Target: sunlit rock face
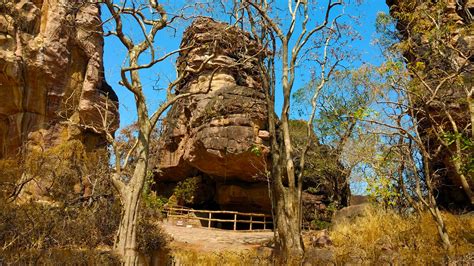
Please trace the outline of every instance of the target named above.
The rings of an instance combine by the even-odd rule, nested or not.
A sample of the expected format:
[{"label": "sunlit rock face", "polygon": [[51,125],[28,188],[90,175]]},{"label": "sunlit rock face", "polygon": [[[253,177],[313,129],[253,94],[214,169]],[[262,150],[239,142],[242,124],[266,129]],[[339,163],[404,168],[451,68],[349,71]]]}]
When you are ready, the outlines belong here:
[{"label": "sunlit rock face", "polygon": [[118,126],[118,99],[109,85],[105,82],[103,72],[103,41],[99,6],[95,4],[80,4],[81,1],[69,0],[47,1],[35,0],[0,1],[0,158],[17,154],[21,146],[29,140],[32,145],[50,146],[71,139],[80,139],[89,149],[104,146],[102,121],[104,116],[108,118],[108,130],[114,132]]},{"label": "sunlit rock face", "polygon": [[[442,146],[432,127],[438,127],[447,132],[453,132],[452,124],[449,117],[454,121],[463,138],[472,141],[472,125],[474,116],[473,95],[469,97],[466,93],[474,89],[474,67],[472,53],[474,49],[474,0],[425,1],[407,0],[386,0],[387,4],[391,7],[390,13],[397,21],[397,29],[405,40],[411,39],[415,48],[406,50],[405,55],[409,63],[422,63],[424,69],[419,73],[426,76],[425,81],[433,88],[440,84],[440,80],[457,72],[461,65],[462,69],[456,81],[451,80],[439,88],[434,95],[423,86],[419,86],[420,97],[412,101],[414,106],[420,108],[424,111],[416,116],[419,122],[418,126],[426,148],[430,152],[431,161],[429,168],[435,178],[436,193],[439,204],[446,208],[473,208],[473,204],[462,187],[460,177],[455,170],[454,144],[449,149]],[[444,45],[452,49],[437,50],[429,34],[435,26],[433,18],[443,29],[446,25],[450,32],[442,35],[445,41]],[[470,162],[471,170],[464,171],[471,191],[474,187],[474,180],[472,170],[472,162]],[[411,14],[415,13],[419,15],[416,20],[407,21],[405,14]],[[464,151],[471,159],[474,152],[471,147]],[[472,56],[467,61],[461,54]],[[432,15],[436,13],[436,18]]]},{"label": "sunlit rock face", "polygon": [[[255,209],[270,209],[266,183],[265,168],[268,151],[267,113],[264,90],[256,62],[265,56],[265,51],[243,31],[236,27],[207,18],[197,18],[184,33],[181,47],[192,47],[188,50],[181,52],[177,62],[179,74],[188,73],[178,86],[177,93],[198,92],[200,93],[179,100],[169,112],[165,122],[164,133],[160,141],[160,153],[157,157],[159,161],[156,166],[160,172],[156,175],[159,181],[176,182],[198,174],[207,176],[217,183],[218,192],[213,199],[225,206],[234,206],[251,202]],[[223,194],[224,190],[233,192]],[[267,200],[258,199],[263,196]],[[244,189],[252,186],[251,190]],[[234,182],[232,186],[227,182]]]}]

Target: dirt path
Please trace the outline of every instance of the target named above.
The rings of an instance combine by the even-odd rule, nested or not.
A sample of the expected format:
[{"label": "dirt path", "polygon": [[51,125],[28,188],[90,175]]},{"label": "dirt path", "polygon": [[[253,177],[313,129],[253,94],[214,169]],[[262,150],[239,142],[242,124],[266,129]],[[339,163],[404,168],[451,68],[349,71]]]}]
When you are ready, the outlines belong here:
[{"label": "dirt path", "polygon": [[237,250],[243,250],[257,247],[269,241],[273,238],[273,232],[269,231],[255,231],[251,232],[241,231],[236,231],[217,229],[200,228],[196,227],[189,228],[185,227],[177,226],[171,224],[163,223],[162,226],[166,233],[169,234],[177,245],[186,245],[188,248],[193,247],[200,250],[212,251]]}]

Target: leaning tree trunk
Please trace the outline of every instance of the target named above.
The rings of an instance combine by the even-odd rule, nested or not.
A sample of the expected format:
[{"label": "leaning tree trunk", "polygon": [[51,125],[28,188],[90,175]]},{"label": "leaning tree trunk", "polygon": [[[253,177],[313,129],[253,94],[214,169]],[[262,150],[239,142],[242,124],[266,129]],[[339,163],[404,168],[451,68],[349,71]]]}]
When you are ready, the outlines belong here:
[{"label": "leaning tree trunk", "polygon": [[147,162],[146,158],[148,153],[148,146],[140,145],[137,149],[139,151],[139,159],[136,164],[134,172],[132,177],[121,193],[122,207],[122,215],[118,233],[114,249],[115,249],[116,253],[121,256],[125,265],[138,265],[137,239],[136,235],[139,211],[139,204],[144,182],[146,177],[147,167]]}]

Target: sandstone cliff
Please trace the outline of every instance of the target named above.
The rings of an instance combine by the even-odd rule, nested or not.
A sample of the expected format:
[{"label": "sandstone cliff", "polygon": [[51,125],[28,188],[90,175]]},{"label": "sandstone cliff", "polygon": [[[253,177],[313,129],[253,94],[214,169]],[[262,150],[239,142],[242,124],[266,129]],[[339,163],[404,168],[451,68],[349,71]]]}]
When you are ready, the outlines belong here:
[{"label": "sandstone cliff", "polygon": [[[21,146],[29,139],[31,144],[47,147],[69,139],[78,139],[91,149],[104,145],[104,137],[100,134],[102,129],[94,130],[90,126],[98,128],[102,115],[107,113],[109,120],[108,130],[113,131],[118,127],[117,96],[105,81],[103,73],[103,41],[99,6],[95,4],[82,4],[75,0],[57,1],[29,0],[0,0],[0,158],[17,154]],[[106,105],[109,110],[104,112]]]},{"label": "sandstone cliff", "polygon": [[[419,122],[418,126],[426,148],[429,152],[431,162],[429,166],[434,177],[439,203],[443,206],[449,208],[458,207],[465,208],[473,207],[474,199],[473,147],[474,135],[473,131],[474,115],[473,85],[474,67],[473,61],[474,41],[474,1],[470,0],[423,1],[409,0],[387,0],[392,15],[397,21],[397,28],[404,42],[403,51],[410,65],[416,66],[426,85],[419,84],[412,99],[414,105],[418,110],[416,117]],[[460,153],[456,151],[456,143],[451,143],[448,147],[442,144],[442,139],[449,143],[453,139],[457,138],[463,142]],[[450,76],[454,76],[447,82],[442,81]],[[435,88],[439,86],[439,90],[431,90],[426,87]],[[414,14],[416,19],[410,19]],[[459,173],[465,174],[463,178]]]}]

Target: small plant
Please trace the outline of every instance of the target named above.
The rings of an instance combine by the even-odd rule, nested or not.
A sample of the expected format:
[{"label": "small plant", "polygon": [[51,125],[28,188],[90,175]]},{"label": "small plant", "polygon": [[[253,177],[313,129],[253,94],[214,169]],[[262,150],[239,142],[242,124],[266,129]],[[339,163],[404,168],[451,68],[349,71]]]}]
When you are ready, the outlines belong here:
[{"label": "small plant", "polygon": [[311,221],[311,228],[318,230],[321,230],[326,229],[330,227],[331,223],[327,221],[315,219]]},{"label": "small plant", "polygon": [[260,146],[256,144],[253,144],[250,148],[250,152],[253,154],[257,156],[261,156],[262,155],[262,151]]},{"label": "small plant", "polygon": [[338,204],[335,202],[331,202],[327,207],[327,211],[329,211],[333,213],[336,211],[337,211],[338,207]]},{"label": "small plant", "polygon": [[158,196],[155,191],[154,191],[150,188],[156,183],[153,177],[150,172],[144,185],[142,197],[142,200],[146,208],[148,208],[156,210],[161,210],[166,203],[168,202],[168,198]]}]

